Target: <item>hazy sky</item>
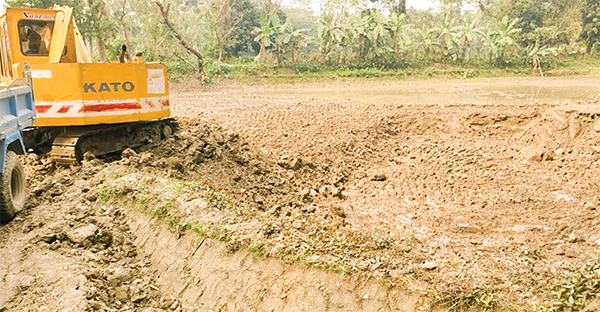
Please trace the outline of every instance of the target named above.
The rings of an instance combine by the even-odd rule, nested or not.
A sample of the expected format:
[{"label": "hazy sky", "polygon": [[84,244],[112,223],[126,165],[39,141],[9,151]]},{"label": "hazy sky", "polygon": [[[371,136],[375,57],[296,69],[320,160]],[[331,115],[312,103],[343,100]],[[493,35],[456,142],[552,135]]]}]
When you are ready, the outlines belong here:
[{"label": "hazy sky", "polygon": [[406,6],[416,8],[414,9],[426,10],[434,6],[433,1],[429,0],[406,0]]},{"label": "hazy sky", "polygon": [[[407,8],[409,7],[413,7],[414,9],[425,10],[426,10],[435,6],[433,2],[433,0],[406,0],[406,4]],[[318,13],[319,11],[319,0],[311,0],[312,2],[312,7],[313,11]],[[292,0],[285,0],[284,3],[292,4],[295,2]]]},{"label": "hazy sky", "polygon": [[[433,5],[432,0],[406,0],[406,3],[407,7],[412,7],[416,9],[418,9],[425,10],[430,8],[434,6]],[[319,10],[318,0],[313,0],[313,9],[316,12],[320,11]],[[0,0],[0,7],[4,7],[5,1],[6,0]],[[293,0],[291,1],[289,0],[285,2],[292,2],[293,4]]]}]

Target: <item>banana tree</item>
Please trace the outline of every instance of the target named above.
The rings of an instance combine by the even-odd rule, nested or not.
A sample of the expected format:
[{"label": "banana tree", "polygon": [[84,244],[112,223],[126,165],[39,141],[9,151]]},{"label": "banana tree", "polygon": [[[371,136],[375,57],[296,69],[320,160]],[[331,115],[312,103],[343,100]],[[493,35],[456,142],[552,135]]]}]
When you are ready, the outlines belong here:
[{"label": "banana tree", "polygon": [[263,12],[260,16],[260,21],[261,27],[255,29],[251,32],[255,36],[254,41],[260,43],[260,48],[259,53],[256,58],[256,62],[259,63],[266,55],[266,48],[271,47],[274,43],[274,37],[279,31],[280,25],[272,25],[275,24],[279,24],[279,19],[277,14],[268,15]]},{"label": "banana tree", "polygon": [[386,24],[387,20],[378,10],[368,10],[369,14],[371,18],[368,31],[366,34],[368,41],[367,57],[372,60],[376,62],[380,62],[382,58],[383,58],[393,52],[393,48],[390,47],[387,41],[388,32],[386,28]]},{"label": "banana tree", "polygon": [[416,34],[417,32],[418,38],[414,44],[415,51],[422,51],[426,54],[430,54],[433,50],[437,49],[441,49],[441,43],[437,40],[438,36],[438,28],[431,28],[426,30],[417,29]]},{"label": "banana tree", "polygon": [[487,42],[490,46],[491,50],[491,55],[495,58],[499,57],[504,58],[506,52],[510,51],[513,46],[517,43],[514,37],[522,31],[521,28],[515,28],[515,26],[518,22],[520,18],[515,18],[510,20],[508,16],[504,16],[504,17],[500,24],[498,30],[488,32],[487,37]]},{"label": "banana tree", "polygon": [[481,14],[477,14],[475,18],[469,23],[465,25],[459,25],[456,29],[457,33],[457,37],[460,43],[459,46],[459,55],[460,59],[464,60],[468,60],[470,57],[471,45],[479,39],[480,39],[486,36],[482,29],[479,25],[481,16]]},{"label": "banana tree", "polygon": [[280,31],[276,34],[275,39],[279,51],[281,51],[285,53],[287,48],[289,48],[291,55],[292,62],[295,64],[296,62],[296,55],[295,57],[296,46],[305,47],[307,46],[306,41],[305,43],[306,37],[305,33],[309,29],[295,29],[290,19],[288,17],[285,23],[281,25],[279,29]]},{"label": "banana tree", "polygon": [[352,38],[356,41],[357,45],[358,56],[359,62],[363,62],[365,54],[365,47],[367,39],[368,30],[369,30],[372,18],[371,16],[359,14],[354,14],[349,16],[349,20],[351,28],[351,32]]},{"label": "banana tree", "polygon": [[530,45],[527,49],[528,51],[528,55],[531,59],[533,67],[533,71],[539,68],[540,76],[544,77],[543,71],[541,66],[542,58],[550,54],[557,55],[558,52],[556,48],[552,48],[545,46],[540,47],[539,41],[536,41],[535,44]]},{"label": "banana tree", "polygon": [[392,12],[389,17],[385,24],[387,30],[391,39],[394,52],[397,55],[403,50],[405,45],[410,44],[411,40],[410,34],[414,32],[413,24],[405,24],[406,14],[397,14],[396,12]]},{"label": "banana tree", "polygon": [[348,26],[342,23],[330,16],[324,16],[320,21],[320,25],[318,31],[321,51],[327,60],[330,60],[334,54],[334,46],[340,43],[348,37],[346,30]]},{"label": "banana tree", "polygon": [[445,58],[449,58],[457,54],[459,42],[458,34],[459,28],[455,26],[453,26],[454,22],[447,13],[442,20],[439,26],[435,27],[437,34],[437,38],[439,39],[442,52],[442,54]]}]

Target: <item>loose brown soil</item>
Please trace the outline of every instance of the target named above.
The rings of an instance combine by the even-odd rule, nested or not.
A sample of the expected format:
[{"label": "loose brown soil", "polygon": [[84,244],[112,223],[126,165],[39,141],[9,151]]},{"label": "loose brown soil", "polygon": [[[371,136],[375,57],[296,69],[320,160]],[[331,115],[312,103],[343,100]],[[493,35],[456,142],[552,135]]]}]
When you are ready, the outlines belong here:
[{"label": "loose brown soil", "polygon": [[[551,294],[562,274],[583,267],[600,246],[600,201],[597,176],[600,171],[600,126],[597,95],[584,95],[577,104],[551,104],[507,90],[508,82],[386,82],[385,88],[471,95],[486,99],[480,103],[435,104],[428,101],[377,100],[311,97],[311,91],[369,90],[382,87],[368,81],[291,85],[239,85],[231,82],[207,87],[190,80],[172,85],[173,113],[180,125],[180,132],[171,138],[113,158],[87,161],[80,167],[58,170],[44,157],[28,157],[27,165],[34,191],[28,208],[11,224],[0,227],[0,259],[10,259],[0,265],[0,308],[27,310],[47,305],[48,310],[81,309],[147,310],[151,309],[218,310],[293,310],[294,302],[302,302],[302,284],[249,291],[253,298],[252,305],[233,291],[213,292],[215,285],[226,285],[236,278],[268,283],[255,274],[241,274],[206,264],[230,257],[241,257],[236,266],[255,269],[274,261],[292,271],[289,279],[300,278],[314,268],[354,278],[346,282],[355,290],[335,299],[343,290],[321,293],[315,305],[301,305],[306,309],[343,310],[345,304],[352,310],[426,310],[435,307],[458,309],[533,309],[551,306],[556,299]],[[142,217],[162,220],[176,238],[189,239],[189,250],[214,255],[191,263],[194,254],[185,253],[170,260],[157,260],[151,241],[134,221]],[[517,84],[535,87],[579,88],[598,85],[596,80],[519,80]],[[385,288],[386,296],[369,305],[363,285]],[[178,273],[198,291],[175,288]],[[493,103],[499,95],[524,101],[504,106]],[[164,263],[178,262],[177,257],[189,262],[169,274]],[[197,266],[220,274],[189,273]],[[246,257],[260,259],[244,265]],[[207,239],[213,248],[201,247]],[[170,236],[156,224],[156,231]],[[594,298],[586,306],[594,310]]]}]

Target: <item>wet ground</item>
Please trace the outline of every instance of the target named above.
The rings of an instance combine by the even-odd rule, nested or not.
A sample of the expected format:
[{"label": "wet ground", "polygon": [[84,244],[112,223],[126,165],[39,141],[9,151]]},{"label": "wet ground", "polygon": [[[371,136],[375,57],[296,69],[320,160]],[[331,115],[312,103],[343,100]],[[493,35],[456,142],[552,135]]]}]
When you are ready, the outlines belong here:
[{"label": "wet ground", "polygon": [[376,85],[368,81],[363,84],[352,84],[336,83],[332,86],[325,84],[312,84],[308,86],[298,86],[280,90],[263,92],[259,91],[255,94],[262,95],[291,96],[301,99],[312,98],[330,100],[342,100],[346,99],[363,103],[379,103],[429,104],[446,105],[466,104],[487,105],[524,105],[543,104],[558,105],[575,104],[584,99],[600,94],[600,87],[595,81],[585,81],[579,80],[574,86],[572,81],[561,79],[556,79],[546,85],[537,80],[527,79],[517,79],[515,80],[499,80],[471,82],[412,82],[396,83],[392,82]]}]

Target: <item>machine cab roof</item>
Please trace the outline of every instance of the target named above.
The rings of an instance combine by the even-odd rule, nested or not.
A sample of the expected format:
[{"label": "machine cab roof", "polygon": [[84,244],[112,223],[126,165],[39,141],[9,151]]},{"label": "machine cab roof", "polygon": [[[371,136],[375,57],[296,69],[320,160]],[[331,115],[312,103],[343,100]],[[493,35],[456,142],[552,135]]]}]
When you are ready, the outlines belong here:
[{"label": "machine cab roof", "polygon": [[6,8],[0,17],[0,50],[2,83],[19,76],[19,70],[25,62],[32,64],[55,63],[91,63],[92,59],[89,51],[85,45],[82,37],[73,18],[72,8],[64,7],[55,7],[50,10],[27,8]]}]

